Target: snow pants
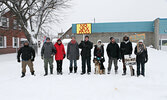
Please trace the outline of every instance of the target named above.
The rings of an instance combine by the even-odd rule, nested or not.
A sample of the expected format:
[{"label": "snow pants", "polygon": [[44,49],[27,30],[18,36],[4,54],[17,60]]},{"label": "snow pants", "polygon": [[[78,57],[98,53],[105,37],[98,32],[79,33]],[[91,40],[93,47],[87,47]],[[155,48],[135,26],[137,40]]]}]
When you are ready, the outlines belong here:
[{"label": "snow pants", "polygon": [[48,62],[50,66],[50,71],[53,70],[53,58],[44,58],[44,67],[46,75],[48,72]]}]

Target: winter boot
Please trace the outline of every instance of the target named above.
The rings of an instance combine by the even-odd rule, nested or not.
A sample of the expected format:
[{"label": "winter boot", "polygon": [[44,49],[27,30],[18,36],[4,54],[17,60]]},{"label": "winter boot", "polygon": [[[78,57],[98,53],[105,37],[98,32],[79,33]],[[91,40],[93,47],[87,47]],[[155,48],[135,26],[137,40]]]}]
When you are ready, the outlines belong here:
[{"label": "winter boot", "polygon": [[126,75],[126,70],[124,70],[122,75],[124,75],[122,76]]},{"label": "winter boot", "polygon": [[118,72],[119,71],[115,70],[115,74],[118,74]]},{"label": "winter boot", "polygon": [[135,70],[133,69],[132,68],[133,76],[135,75]]},{"label": "winter boot", "polygon": [[48,71],[49,70],[45,69],[45,72],[44,76],[47,76],[48,75]]},{"label": "winter boot", "polygon": [[35,71],[31,72],[32,73],[30,74],[35,76],[34,72]]},{"label": "winter boot", "polygon": [[22,78],[26,75],[25,74],[23,71],[22,74],[21,78]]},{"label": "winter boot", "polygon": [[53,74],[53,68],[50,68],[50,74]]},{"label": "winter boot", "polygon": [[74,73],[77,73],[77,67],[74,67]]},{"label": "winter boot", "polygon": [[70,73],[72,73],[73,69],[73,67],[69,67]]}]

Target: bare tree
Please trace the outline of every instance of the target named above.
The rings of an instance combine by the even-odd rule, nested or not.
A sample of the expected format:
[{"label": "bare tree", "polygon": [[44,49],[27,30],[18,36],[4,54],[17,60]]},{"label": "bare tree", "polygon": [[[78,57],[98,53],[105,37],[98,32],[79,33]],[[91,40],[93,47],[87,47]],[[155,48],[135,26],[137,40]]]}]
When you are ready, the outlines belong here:
[{"label": "bare tree", "polygon": [[55,23],[59,21],[60,20],[58,17],[60,12],[59,11],[66,8],[69,8],[69,1],[71,0],[0,0],[0,13],[2,13],[8,10],[10,10],[16,17],[18,22],[21,26],[22,30],[24,31],[27,38],[30,42],[31,43],[33,43],[33,38],[36,38],[37,40],[38,35],[45,34],[45,29],[47,29],[51,26],[48,25],[51,23]]}]

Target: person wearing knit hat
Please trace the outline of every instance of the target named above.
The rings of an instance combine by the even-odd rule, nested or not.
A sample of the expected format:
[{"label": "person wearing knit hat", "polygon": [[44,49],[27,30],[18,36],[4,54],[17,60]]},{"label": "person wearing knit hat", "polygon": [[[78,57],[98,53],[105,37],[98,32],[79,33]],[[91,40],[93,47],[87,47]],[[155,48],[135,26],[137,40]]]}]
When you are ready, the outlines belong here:
[{"label": "person wearing knit hat", "polygon": [[[68,43],[67,48],[67,59],[69,59],[70,63],[69,72],[72,73],[74,68],[74,73],[77,73],[77,60],[79,60],[79,47],[74,35],[70,37],[73,39]],[[73,65],[74,62],[74,67]]]},{"label": "person wearing knit hat", "polygon": [[[123,74],[121,75],[126,75],[126,71],[127,69],[125,63],[125,55],[129,55],[129,57],[132,53],[133,49],[132,44],[129,39],[128,35],[124,34],[126,35],[123,37],[123,42],[121,42],[120,47],[121,57],[123,65]],[[132,65],[128,66],[130,67],[131,70],[132,68],[131,75],[134,76],[134,70]]]},{"label": "person wearing knit hat", "polygon": [[57,73],[58,75],[62,75],[63,73],[62,74],[62,69],[63,59],[64,59],[66,55],[65,51],[64,46],[62,43],[61,39],[58,39],[56,44],[55,42],[54,48],[55,47],[57,51],[57,53],[55,54],[55,58],[57,65]]},{"label": "person wearing knit hat", "polygon": [[50,43],[50,37],[49,39],[47,36],[46,41],[43,45],[41,51],[41,59],[45,60],[44,61],[44,69],[45,73],[44,76],[47,76],[48,74],[48,62],[50,66],[50,74],[53,74],[53,57],[54,55],[57,51],[52,43],[51,41]]},{"label": "person wearing knit hat", "polygon": [[[26,66],[28,65],[30,69],[31,75],[36,75],[34,74],[35,70],[34,72],[33,62],[35,59],[35,51],[31,46],[30,48],[29,43],[30,42],[26,41],[24,42],[24,46],[19,49],[18,52],[17,59],[19,63],[22,62],[22,76],[20,77],[24,77],[26,72]],[[22,61],[20,61],[20,55],[22,59]]]},{"label": "person wearing knit hat", "polygon": [[107,45],[107,49],[106,49],[109,60],[108,58],[108,73],[109,75],[111,70],[112,64],[113,61],[114,63],[114,65],[115,69],[114,67],[115,73],[116,75],[118,71],[118,59],[120,59],[120,51],[119,53],[120,49],[119,51],[119,46],[116,42],[114,38],[112,37],[109,44]]},{"label": "person wearing knit hat", "polygon": [[[147,63],[148,59],[147,49],[144,43],[143,44],[143,40],[139,40],[136,47],[135,46],[135,51],[134,52],[136,55],[137,69],[137,76],[140,76],[140,74],[143,76],[145,76],[145,63]],[[140,70],[141,68],[141,72]]]}]

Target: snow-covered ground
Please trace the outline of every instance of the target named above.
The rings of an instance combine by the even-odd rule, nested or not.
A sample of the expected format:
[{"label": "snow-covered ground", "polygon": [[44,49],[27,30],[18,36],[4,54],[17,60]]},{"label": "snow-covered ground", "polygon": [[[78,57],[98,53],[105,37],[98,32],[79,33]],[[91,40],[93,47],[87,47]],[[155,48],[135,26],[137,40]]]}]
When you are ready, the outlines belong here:
[{"label": "snow-covered ground", "polygon": [[[36,76],[31,76],[28,67],[27,68],[26,78],[20,78],[21,74],[21,64],[16,62],[16,54],[12,54],[0,55],[0,100],[167,100],[167,60],[167,52],[160,51],[150,48],[148,48],[149,61],[146,65],[146,77],[135,77],[137,76],[131,77],[130,75],[129,68],[126,76],[122,76],[122,63],[120,62],[118,63],[119,67],[119,74],[115,75],[112,66],[112,72],[109,76],[108,74],[104,75],[94,75],[93,73],[94,69],[94,65],[92,61],[92,71],[91,75],[86,75],[80,76],[81,68],[81,60],[78,61],[78,74],[72,74],[68,75],[69,62],[66,58],[63,62],[63,70],[64,74],[61,76],[56,74],[56,68],[54,68],[54,75],[49,75],[45,77],[43,76],[44,72],[43,66],[43,62],[40,58],[38,54],[35,60],[34,65]],[[108,63],[107,65],[108,59],[105,51],[105,56],[106,60],[104,64],[107,69]],[[54,62],[54,66],[56,67],[56,62]],[[136,70],[136,66],[135,67]]]}]

